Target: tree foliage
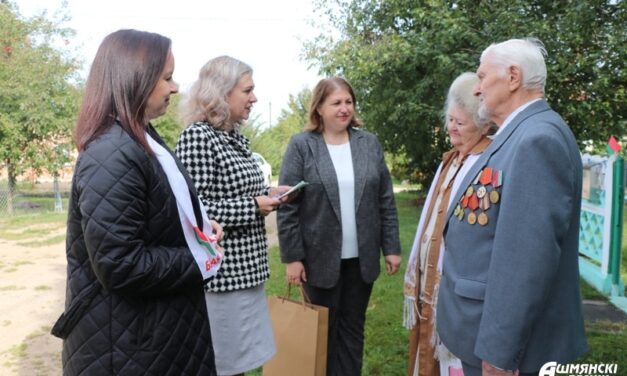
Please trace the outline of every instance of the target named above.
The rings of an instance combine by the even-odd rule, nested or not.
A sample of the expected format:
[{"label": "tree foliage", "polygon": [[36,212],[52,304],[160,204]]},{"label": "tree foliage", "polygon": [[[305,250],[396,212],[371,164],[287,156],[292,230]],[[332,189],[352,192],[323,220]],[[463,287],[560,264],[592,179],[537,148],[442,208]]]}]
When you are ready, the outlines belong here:
[{"label": "tree foliage", "polygon": [[71,147],[71,135],[79,99],[79,92],[71,82],[76,82],[77,63],[66,50],[62,51],[54,47],[60,44],[68,44],[73,31],[59,26],[66,20],[63,18],[56,20],[47,19],[45,13],[30,19],[23,19],[13,4],[3,0],[0,5],[0,83],[0,162],[8,167],[10,189],[14,189],[16,177],[29,167],[39,171],[44,169],[55,175],[62,164],[67,161]]},{"label": "tree foliage", "polygon": [[480,54],[489,44],[512,38],[535,37],[543,41],[549,54],[547,60],[548,76],[546,97],[554,109],[562,115],[573,130],[581,147],[587,143],[605,143],[611,134],[621,136],[626,133],[625,108],[626,6],[624,1],[565,1],[559,2],[543,0],[448,1],[384,0],[317,0],[317,9],[326,9],[326,20],[340,32],[322,34],[305,45],[306,58],[320,65],[323,74],[344,76],[354,85],[366,127],[378,135],[386,150],[402,154],[416,181],[429,181],[444,151],[450,147],[443,131],[442,110],[447,89],[454,78],[464,71],[476,71]]},{"label": "tree foliage", "polygon": [[184,127],[179,118],[178,109],[180,101],[180,94],[178,95],[172,95],[170,98],[170,103],[166,112],[167,113],[151,122],[166,144],[173,150]]},{"label": "tree foliage", "polygon": [[251,149],[263,155],[264,157],[272,167],[274,175],[277,175],[290,138],[294,134],[302,131],[307,123],[308,117],[309,103],[311,99],[311,91],[308,89],[304,89],[296,95],[290,95],[286,109],[282,109],[278,119],[277,124],[262,131],[259,127],[252,127],[248,124],[245,129],[247,137],[251,140]]}]

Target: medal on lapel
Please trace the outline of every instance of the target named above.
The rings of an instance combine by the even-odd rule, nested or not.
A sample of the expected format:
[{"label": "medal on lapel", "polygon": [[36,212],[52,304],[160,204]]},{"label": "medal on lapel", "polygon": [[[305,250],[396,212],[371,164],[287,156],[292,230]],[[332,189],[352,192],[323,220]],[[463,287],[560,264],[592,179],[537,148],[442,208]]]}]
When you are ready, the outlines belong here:
[{"label": "medal on lapel", "polygon": [[470,196],[468,204],[468,208],[470,209],[470,213],[468,214],[467,221],[469,224],[473,225],[476,223],[477,219],[477,214],[476,216],[475,211],[479,206],[479,200],[477,196],[476,192]]},{"label": "medal on lapel", "polygon": [[[497,189],[502,185],[503,179],[503,172],[487,166],[486,165],[477,175],[472,183],[466,189],[462,194],[454,210],[454,215],[459,221],[463,221],[464,217],[469,224],[473,225],[477,223],[482,226],[486,226],[489,222],[489,216],[487,212],[491,205],[500,203],[500,194]],[[467,207],[469,210],[468,214],[464,213]],[[480,209],[478,215],[475,209]]]},{"label": "medal on lapel", "polygon": [[487,189],[482,184],[477,190],[477,196],[479,199],[483,199],[485,196],[487,192]]},{"label": "medal on lapel", "polygon": [[490,201],[494,204],[498,203],[500,199],[500,197],[499,193],[495,190],[493,190],[492,192],[491,190],[489,197],[490,197]]}]

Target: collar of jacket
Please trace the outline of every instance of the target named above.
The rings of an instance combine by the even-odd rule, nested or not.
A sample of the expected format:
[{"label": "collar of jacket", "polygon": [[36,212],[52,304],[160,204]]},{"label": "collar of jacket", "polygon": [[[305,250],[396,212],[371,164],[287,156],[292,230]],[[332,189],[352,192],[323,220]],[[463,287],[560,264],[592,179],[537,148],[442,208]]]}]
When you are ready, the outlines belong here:
[{"label": "collar of jacket", "polygon": [[[331,203],[332,208],[338,219],[341,219],[341,214],[338,183],[336,172],[327,147],[322,134],[314,131],[309,131],[309,135],[308,145],[311,151],[320,178]],[[367,144],[364,132],[352,127],[348,128],[354,175],[355,197],[355,211],[357,212],[365,186],[368,167],[374,154]]]}]

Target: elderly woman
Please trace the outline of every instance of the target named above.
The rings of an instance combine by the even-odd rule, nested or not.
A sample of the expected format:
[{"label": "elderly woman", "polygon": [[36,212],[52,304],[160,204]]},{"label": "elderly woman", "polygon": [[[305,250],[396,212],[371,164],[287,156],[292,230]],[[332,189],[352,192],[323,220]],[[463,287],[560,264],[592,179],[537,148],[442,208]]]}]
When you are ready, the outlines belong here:
[{"label": "elderly woman", "polygon": [[[445,104],[446,126],[453,149],[445,154],[432,183],[422,211],[405,276],[404,293],[405,297],[404,324],[406,328],[411,329],[409,352],[408,375],[440,375],[439,359],[449,359],[453,356],[440,345],[435,330],[435,318],[437,290],[441,273],[441,262],[444,250],[444,245],[442,237],[446,214],[460,182],[470,167],[489,144],[490,140],[486,135],[493,130],[488,120],[481,119],[478,115],[479,99],[473,95],[473,87],[479,81],[475,73],[463,73],[451,84]],[[472,218],[468,215],[467,221],[485,225],[483,216]],[[455,215],[460,215],[460,210],[456,210]]]},{"label": "elderly woman", "polygon": [[305,131],[292,137],[285,155],[280,174],[280,181],[292,185],[302,180],[310,183],[291,204],[282,205],[277,215],[282,262],[286,263],[288,282],[298,285],[302,283],[312,303],[329,307],[329,327],[327,369],[327,376],[352,376],[361,374],[364,335],[365,315],[373,285],[380,272],[380,258],[383,253],[388,274],[394,274],[400,266],[400,247],[397,216],[390,176],[384,161],[382,146],[374,135],[358,129],[362,122],[357,118],[355,93],[348,82],[337,76],[320,81],[314,89],[309,114],[309,123]]},{"label": "elderly woman", "polygon": [[235,375],[259,367],[273,356],[275,351],[272,329],[267,307],[264,284],[269,277],[269,268],[264,217],[283,202],[275,197],[290,187],[269,188],[265,185],[264,177],[249,148],[249,140],[239,132],[240,125],[248,118],[256,100],[251,66],[228,56],[221,56],[208,61],[203,67],[181,108],[183,120],[190,125],[181,133],[175,152],[192,177],[200,198],[206,209],[209,217],[219,222],[224,228],[224,261],[216,277],[208,281],[206,297],[214,343],[217,370],[219,375]]}]

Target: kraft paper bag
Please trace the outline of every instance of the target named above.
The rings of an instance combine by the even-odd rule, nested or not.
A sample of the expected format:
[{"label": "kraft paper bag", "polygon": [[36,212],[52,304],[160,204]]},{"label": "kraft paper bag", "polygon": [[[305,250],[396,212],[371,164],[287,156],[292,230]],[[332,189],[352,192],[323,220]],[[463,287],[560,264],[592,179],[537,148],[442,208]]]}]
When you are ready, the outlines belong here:
[{"label": "kraft paper bag", "polygon": [[274,338],[277,350],[275,356],[263,366],[263,376],[324,376],[326,372],[328,326],[328,308],[305,302],[305,296],[303,292],[303,301],[292,300],[287,297],[272,296],[268,298],[269,311],[272,322]]}]

